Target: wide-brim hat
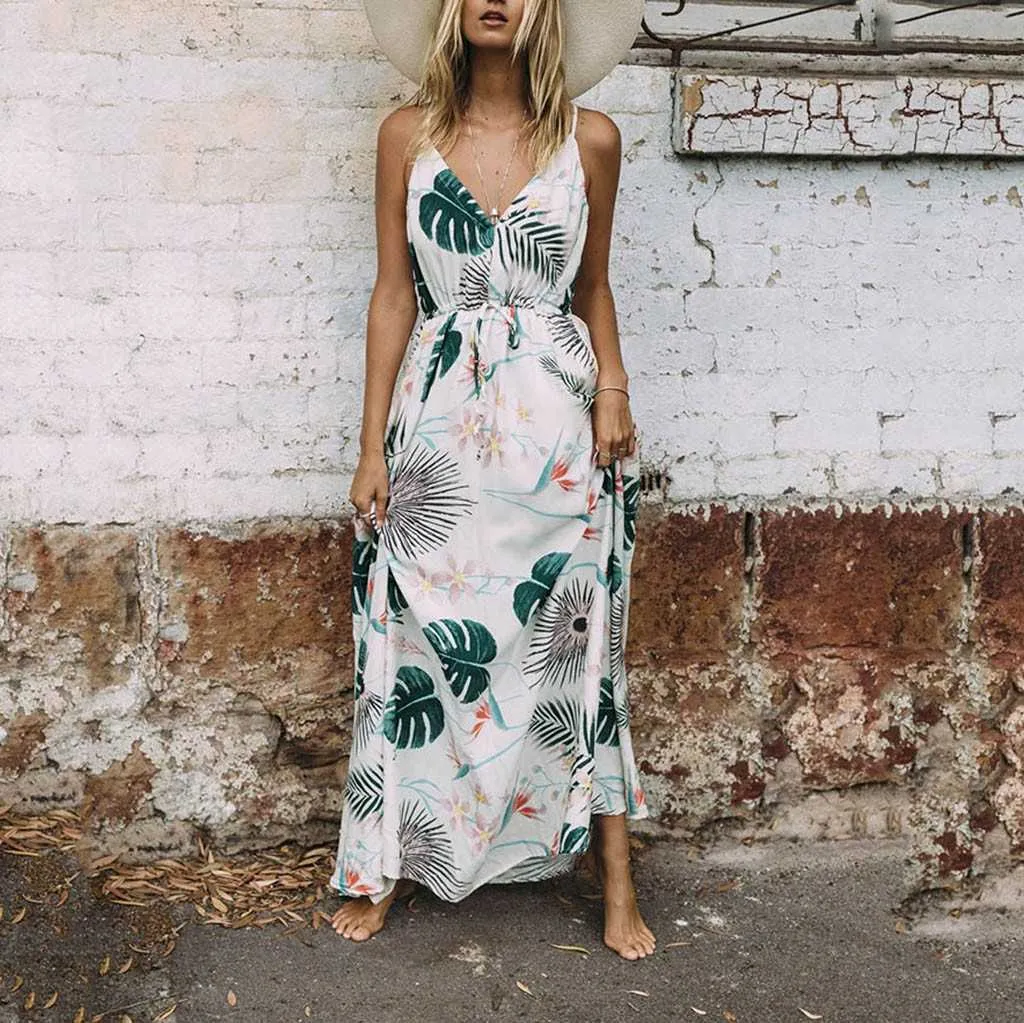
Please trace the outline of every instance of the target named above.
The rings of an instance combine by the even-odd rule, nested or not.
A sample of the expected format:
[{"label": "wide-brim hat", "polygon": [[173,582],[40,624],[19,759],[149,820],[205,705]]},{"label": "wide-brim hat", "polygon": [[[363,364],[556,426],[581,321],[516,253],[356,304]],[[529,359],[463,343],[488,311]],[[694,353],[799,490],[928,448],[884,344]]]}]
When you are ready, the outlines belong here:
[{"label": "wide-brim hat", "polygon": [[[573,98],[587,91],[608,74],[629,51],[640,29],[644,10],[644,0],[560,0],[565,34],[564,62],[567,92]],[[418,84],[441,6],[441,0],[363,0],[372,31],[384,53],[400,72]]]}]

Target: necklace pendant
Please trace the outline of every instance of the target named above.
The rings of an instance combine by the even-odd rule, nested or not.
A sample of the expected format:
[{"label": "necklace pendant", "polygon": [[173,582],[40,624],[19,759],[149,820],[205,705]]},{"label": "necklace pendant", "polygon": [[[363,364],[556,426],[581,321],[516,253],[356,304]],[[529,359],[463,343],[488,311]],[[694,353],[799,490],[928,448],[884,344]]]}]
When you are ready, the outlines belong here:
[{"label": "necklace pendant", "polygon": [[492,207],[490,213],[490,217],[492,224],[497,224],[499,219],[497,207]]}]

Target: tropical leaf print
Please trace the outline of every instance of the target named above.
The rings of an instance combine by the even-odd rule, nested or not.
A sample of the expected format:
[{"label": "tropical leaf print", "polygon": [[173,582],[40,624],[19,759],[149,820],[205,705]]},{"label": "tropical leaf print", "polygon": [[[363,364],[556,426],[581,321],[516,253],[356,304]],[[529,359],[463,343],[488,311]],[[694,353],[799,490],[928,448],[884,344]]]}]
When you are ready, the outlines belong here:
[{"label": "tropical leaf print", "polygon": [[544,354],[539,359],[539,364],[546,372],[559,379],[566,390],[580,401],[584,408],[589,409],[592,402],[592,393],[583,377],[565,370],[551,354]]},{"label": "tropical leaf print", "polygon": [[457,464],[450,455],[440,449],[433,451],[421,445],[410,450],[392,479],[384,523],[379,534],[388,549],[411,559],[439,548],[448,540],[460,517],[468,513],[475,503],[465,495],[468,490]]},{"label": "tropical leaf print", "polygon": [[360,764],[349,770],[344,793],[344,800],[347,807],[357,821],[365,820],[369,815],[381,813],[383,802],[383,765],[374,765]]},{"label": "tropical leaf print", "polygon": [[388,614],[396,621],[401,621],[401,614],[408,606],[408,602],[401,590],[392,570],[388,567],[387,600]]},{"label": "tropical leaf print", "polygon": [[458,284],[457,305],[464,308],[474,308],[485,303],[491,295],[491,260],[489,254],[485,254],[466,261],[461,270]]},{"label": "tropical leaf print", "polygon": [[427,285],[417,258],[415,247],[410,240],[408,246],[415,289],[420,310],[425,319],[433,316],[437,311],[437,305],[432,296]]},{"label": "tropical leaf print", "polygon": [[432,189],[421,196],[419,207],[419,222],[423,232],[445,251],[471,255],[476,255],[491,247],[494,240],[494,228],[476,201],[450,169],[445,168],[435,176]]},{"label": "tropical leaf print", "polygon": [[590,840],[588,827],[579,826],[572,827],[567,823],[563,823],[558,853],[581,853],[587,850]]},{"label": "tropical leaf print", "polygon": [[622,584],[623,576],[621,561],[616,552],[612,549],[609,553],[606,576],[608,588],[610,593],[616,592]]},{"label": "tropical leaf print", "polygon": [[445,676],[455,696],[465,703],[473,702],[485,691],[490,681],[489,671],[483,666],[494,660],[497,653],[496,641],[490,631],[482,623],[472,620],[443,619],[425,625],[424,633],[440,659]]},{"label": "tropical leaf print", "polygon": [[640,482],[639,477],[628,476],[624,475],[623,480],[623,515],[624,549],[628,551],[634,546],[636,533],[636,520],[638,511],[640,491]]},{"label": "tropical leaf print", "polygon": [[563,226],[546,218],[543,211],[515,203],[501,224],[498,233],[498,256],[510,278],[526,276],[535,278],[541,286],[554,287],[565,268],[566,240]]},{"label": "tropical leaf print", "polygon": [[405,420],[403,416],[397,415],[388,426],[385,437],[384,453],[386,459],[392,459],[404,445],[405,439]]},{"label": "tropical leaf print", "polygon": [[621,678],[625,668],[624,648],[625,644],[626,614],[625,598],[621,590],[612,594],[609,601],[609,648],[610,670],[613,678]]},{"label": "tropical leaf print", "polygon": [[369,574],[375,558],[377,545],[375,536],[369,539],[362,539],[355,535],[353,542],[352,588],[352,608],[354,613],[360,613],[367,609],[367,602]]},{"label": "tropical leaf print", "polygon": [[365,639],[361,638],[359,643],[354,684],[354,699],[357,700],[361,697],[364,689],[364,676],[367,657],[368,649]]},{"label": "tropical leaf print", "polygon": [[592,586],[580,578],[573,578],[561,592],[553,592],[544,602],[535,622],[534,635],[524,669],[525,673],[539,675],[542,681],[563,684],[574,682],[582,672],[586,659],[594,594]]},{"label": "tropical leaf print", "polygon": [[441,822],[423,808],[404,799],[401,805],[397,833],[401,876],[417,880],[445,899],[455,902],[462,886],[458,878],[451,842]]},{"label": "tropical leaf print", "polygon": [[531,579],[523,581],[516,586],[513,596],[513,609],[520,622],[525,625],[531,613],[547,596],[555,585],[559,574],[571,555],[567,552],[553,552],[543,556],[534,563],[531,572]]},{"label": "tropical leaf print", "polygon": [[356,703],[353,726],[353,744],[352,755],[356,755],[364,749],[381,724],[384,710],[384,701],[380,694],[366,689]]},{"label": "tropical leaf print", "polygon": [[561,697],[556,699],[538,703],[535,709],[527,731],[534,737],[541,748],[566,753],[572,752],[577,748],[581,709],[578,699],[574,697]]},{"label": "tropical leaf print", "polygon": [[557,316],[552,315],[548,320],[552,341],[562,350],[575,359],[589,371],[593,370],[596,365],[596,360],[592,349],[578,328],[574,319],[571,315]]},{"label": "tropical leaf print", "polygon": [[602,677],[600,685],[600,692],[596,723],[596,742],[604,745],[619,746],[619,736],[618,731],[619,717],[615,704],[613,683],[611,677]]},{"label": "tropical leaf print", "polygon": [[440,368],[440,376],[444,377],[457,360],[462,344],[462,334],[452,326],[457,313],[453,312],[444,323],[436,339],[431,351],[421,393],[421,401],[425,403]]},{"label": "tropical leaf print", "polygon": [[405,666],[398,669],[394,690],[386,705],[382,726],[383,733],[392,744],[401,749],[427,746],[439,737],[444,726],[443,706],[436,694],[433,680],[427,672],[417,667]]}]

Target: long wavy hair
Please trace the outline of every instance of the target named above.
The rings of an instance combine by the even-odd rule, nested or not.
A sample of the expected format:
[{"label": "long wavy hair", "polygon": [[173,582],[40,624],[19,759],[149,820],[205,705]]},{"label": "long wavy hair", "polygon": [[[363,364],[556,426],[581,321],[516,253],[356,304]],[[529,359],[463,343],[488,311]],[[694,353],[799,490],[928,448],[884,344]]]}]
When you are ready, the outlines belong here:
[{"label": "long wavy hair", "polygon": [[[563,63],[564,47],[564,29],[559,0],[525,0],[523,19],[513,40],[512,59],[524,55],[527,100],[528,158],[534,172],[539,172],[566,139],[571,127],[572,108],[566,88]],[[409,156],[413,158],[431,144],[445,153],[458,137],[460,116],[465,112],[469,101],[470,73],[469,47],[461,28],[464,0],[443,0],[419,88],[405,105],[421,106],[425,111],[419,129],[411,140]]]}]

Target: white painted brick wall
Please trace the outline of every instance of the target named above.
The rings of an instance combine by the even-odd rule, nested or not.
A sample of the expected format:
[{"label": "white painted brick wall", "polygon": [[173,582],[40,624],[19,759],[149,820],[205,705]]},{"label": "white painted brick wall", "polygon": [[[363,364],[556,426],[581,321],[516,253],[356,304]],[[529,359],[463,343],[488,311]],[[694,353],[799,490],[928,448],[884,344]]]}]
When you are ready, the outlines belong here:
[{"label": "white painted brick wall", "polygon": [[[0,2],[0,519],[54,521],[222,519],[344,514],[358,431],[365,311],[374,274],[373,149],[378,119],[411,89],[377,54],[358,0],[237,4]],[[1024,487],[1024,394],[1019,325],[1024,319],[1024,162],[934,156],[868,161],[763,155],[679,156],[672,149],[672,71],[626,64],[579,102],[611,113],[624,132],[625,156],[614,243],[613,284],[646,458],[668,470],[677,501],[837,498],[872,502],[899,495],[973,500]]]}]

